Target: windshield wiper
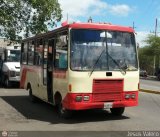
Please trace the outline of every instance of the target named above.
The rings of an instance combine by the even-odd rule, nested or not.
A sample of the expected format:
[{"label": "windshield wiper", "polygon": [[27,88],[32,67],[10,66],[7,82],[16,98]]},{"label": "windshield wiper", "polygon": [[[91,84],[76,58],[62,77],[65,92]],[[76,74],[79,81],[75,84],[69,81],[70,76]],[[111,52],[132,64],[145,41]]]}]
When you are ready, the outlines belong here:
[{"label": "windshield wiper", "polygon": [[[120,71],[123,75],[126,74],[126,70],[127,68],[126,67],[127,67],[127,64],[126,67],[122,68],[116,60],[108,53],[108,42],[107,41],[108,41],[108,38],[107,38],[107,33],[106,33],[106,53],[118,67],[120,69]],[[108,57],[106,56],[107,57],[107,63],[108,65],[107,65],[108,66],[108,70],[109,70],[109,60],[108,60]],[[122,72],[122,71],[124,71]],[[123,72],[125,72],[123,73]]]},{"label": "windshield wiper", "polygon": [[[108,55],[112,60],[118,67],[121,71],[122,74],[126,74],[127,65],[125,63],[125,67],[121,67],[117,61],[108,53],[107,52]],[[123,70],[124,73],[122,73]]]},{"label": "windshield wiper", "polygon": [[[120,71],[122,74],[126,74],[127,65],[124,66],[126,67],[121,67],[117,61],[108,53],[107,52],[108,55],[112,60],[118,67],[121,71]],[[99,61],[101,57],[105,50],[103,50],[100,55],[97,59],[94,65],[93,66],[92,72],[91,70],[89,77],[91,76],[94,71],[95,67]],[[122,73],[122,71],[123,71],[123,72]]]},{"label": "windshield wiper", "polygon": [[103,50],[100,55],[97,59],[93,66],[93,68],[91,72],[90,73],[89,78],[91,76],[95,68],[95,67],[100,59],[105,50]]}]

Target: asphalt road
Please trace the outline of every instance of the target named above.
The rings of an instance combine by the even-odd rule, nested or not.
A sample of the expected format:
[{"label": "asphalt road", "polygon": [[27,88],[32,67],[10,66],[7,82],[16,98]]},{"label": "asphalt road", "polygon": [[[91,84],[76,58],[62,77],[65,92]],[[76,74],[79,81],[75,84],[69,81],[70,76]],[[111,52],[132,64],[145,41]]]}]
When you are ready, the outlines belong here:
[{"label": "asphalt road", "polygon": [[140,88],[142,89],[146,89],[156,91],[160,91],[160,81],[159,81],[155,79],[150,80],[148,79],[140,79]]},{"label": "asphalt road", "polygon": [[[0,88],[0,131],[4,130],[9,131],[160,131],[160,95],[139,92],[139,107],[126,108],[124,115],[120,117],[112,116],[110,111],[102,110],[98,110],[82,111],[75,113],[72,119],[65,120],[59,117],[54,107],[48,104],[43,102],[33,103],[30,102],[27,91],[20,89],[4,89]],[[92,132],[92,136],[96,136],[96,134]],[[64,136],[66,133],[64,132]],[[84,133],[80,133],[81,135]],[[99,132],[102,133],[104,132]]]}]

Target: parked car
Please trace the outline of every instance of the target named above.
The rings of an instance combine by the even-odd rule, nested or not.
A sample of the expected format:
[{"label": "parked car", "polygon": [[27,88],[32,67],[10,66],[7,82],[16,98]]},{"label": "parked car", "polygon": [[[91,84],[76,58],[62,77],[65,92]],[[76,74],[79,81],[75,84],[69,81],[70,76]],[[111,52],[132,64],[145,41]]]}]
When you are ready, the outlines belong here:
[{"label": "parked car", "polygon": [[140,76],[143,77],[147,77],[147,71],[145,70],[140,70]]}]

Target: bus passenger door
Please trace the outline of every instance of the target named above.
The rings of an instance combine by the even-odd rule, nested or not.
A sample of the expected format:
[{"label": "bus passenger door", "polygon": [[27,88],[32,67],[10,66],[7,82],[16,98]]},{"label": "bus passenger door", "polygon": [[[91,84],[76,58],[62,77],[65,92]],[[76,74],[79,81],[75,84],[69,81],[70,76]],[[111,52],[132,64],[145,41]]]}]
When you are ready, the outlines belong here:
[{"label": "bus passenger door", "polygon": [[53,53],[54,43],[54,39],[50,39],[52,40],[49,40],[48,45],[48,50],[46,51],[48,51],[47,55],[48,53],[47,62],[47,70],[46,68],[47,72],[46,71],[47,75],[47,82],[46,80],[47,84],[46,83],[47,87],[47,92],[48,98],[48,102],[53,103],[53,73],[54,59],[53,60],[54,56]]}]

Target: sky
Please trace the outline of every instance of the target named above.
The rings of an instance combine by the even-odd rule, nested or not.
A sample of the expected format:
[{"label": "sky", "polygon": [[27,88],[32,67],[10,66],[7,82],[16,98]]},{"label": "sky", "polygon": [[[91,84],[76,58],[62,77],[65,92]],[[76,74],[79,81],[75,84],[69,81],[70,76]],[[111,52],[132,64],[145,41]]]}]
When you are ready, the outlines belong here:
[{"label": "sky", "polygon": [[158,23],[157,32],[160,32],[160,0],[59,0],[59,2],[61,6],[63,16],[62,21],[62,22],[66,20],[67,18],[67,13],[69,22],[74,22],[72,21],[79,22],[87,22],[87,21],[91,15],[93,22],[107,22],[118,25],[127,26],[133,27],[133,23],[134,21],[134,25],[136,33],[137,33],[136,37],[138,44],[139,42],[140,47],[142,47],[146,45],[144,41],[148,35],[148,34],[152,34],[155,30],[155,21],[157,17]]}]

